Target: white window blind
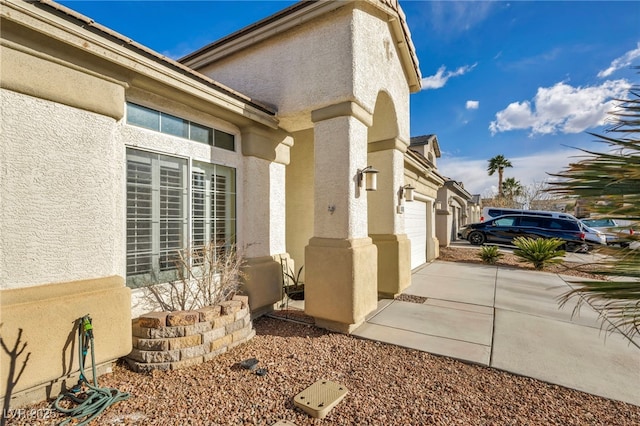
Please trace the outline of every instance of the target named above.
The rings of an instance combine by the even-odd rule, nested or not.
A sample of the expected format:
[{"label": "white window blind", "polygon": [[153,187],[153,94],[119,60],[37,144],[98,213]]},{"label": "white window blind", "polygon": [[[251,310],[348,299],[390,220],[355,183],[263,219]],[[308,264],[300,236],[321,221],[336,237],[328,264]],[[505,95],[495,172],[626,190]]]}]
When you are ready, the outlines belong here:
[{"label": "white window blind", "polygon": [[[188,246],[201,247],[211,241],[235,244],[236,215],[235,170],[228,167],[194,161],[189,173],[189,162],[185,159],[131,149],[127,149],[127,282],[132,288],[176,279],[175,261],[178,251]],[[189,193],[189,175],[191,180],[191,192]]]}]

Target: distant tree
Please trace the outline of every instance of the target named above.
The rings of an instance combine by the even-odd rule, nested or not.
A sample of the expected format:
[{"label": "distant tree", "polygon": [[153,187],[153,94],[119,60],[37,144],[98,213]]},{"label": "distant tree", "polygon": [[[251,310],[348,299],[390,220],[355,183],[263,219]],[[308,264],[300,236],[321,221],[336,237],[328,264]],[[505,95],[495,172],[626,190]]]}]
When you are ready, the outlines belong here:
[{"label": "distant tree", "polygon": [[[556,194],[549,192],[549,183],[546,179],[542,181],[534,181],[530,184],[523,187],[520,197],[524,205],[533,210],[552,210],[556,209],[557,204],[561,201],[561,197]],[[572,200],[570,204],[575,204]]]},{"label": "distant tree", "polygon": [[502,155],[497,155],[489,160],[488,161],[488,166],[487,170],[489,176],[493,176],[496,171],[498,172],[498,196],[501,197],[503,196],[503,174],[505,168],[511,168],[512,166],[511,162]]},{"label": "distant tree", "polygon": [[502,186],[503,194],[504,197],[513,201],[517,198],[522,196],[524,192],[524,188],[519,181],[512,177],[505,179]]},{"label": "distant tree", "polygon": [[[552,182],[550,191],[562,195],[577,196],[591,207],[593,212],[640,221],[640,86],[636,86],[631,89],[628,99],[619,100],[619,108],[611,113],[614,123],[606,132],[610,135],[590,134],[610,148],[605,152],[582,150],[586,158],[576,163],[570,164],[567,169],[560,173],[551,175],[562,179],[557,182]],[[582,304],[587,303],[599,312],[605,324],[617,329],[627,335],[632,343],[634,335],[640,334],[640,249],[622,248],[611,248],[609,260],[605,260],[597,272],[609,278],[605,281],[583,281],[575,283],[581,285],[563,296],[561,303],[566,303],[573,297],[579,297],[576,311]],[[638,244],[637,236],[628,236],[632,245]]]}]

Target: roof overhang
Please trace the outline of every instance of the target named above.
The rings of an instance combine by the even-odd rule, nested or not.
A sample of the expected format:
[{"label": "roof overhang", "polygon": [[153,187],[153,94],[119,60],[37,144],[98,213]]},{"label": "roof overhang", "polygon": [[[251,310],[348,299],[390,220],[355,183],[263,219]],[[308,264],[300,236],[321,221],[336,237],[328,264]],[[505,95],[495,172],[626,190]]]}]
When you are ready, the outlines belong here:
[{"label": "roof overhang", "polygon": [[259,123],[277,130],[279,121],[275,116],[275,110],[221,84],[112,30],[97,23],[91,19],[57,3],[47,0],[32,2],[17,0],[1,0],[0,17],[37,33],[44,34],[57,42],[67,45],[126,70],[142,82],[155,82],[179,91],[184,95],[226,112],[225,117],[237,117],[237,124],[251,122]]},{"label": "roof overhang", "polygon": [[396,41],[402,65],[406,75],[410,91],[414,93],[421,90],[421,74],[418,60],[404,13],[397,0],[319,0],[317,1],[301,1],[275,14],[203,47],[178,60],[183,64],[194,69],[200,69],[210,64],[265,40],[276,35],[284,32],[351,3],[361,7],[364,3],[372,5],[385,13]]}]

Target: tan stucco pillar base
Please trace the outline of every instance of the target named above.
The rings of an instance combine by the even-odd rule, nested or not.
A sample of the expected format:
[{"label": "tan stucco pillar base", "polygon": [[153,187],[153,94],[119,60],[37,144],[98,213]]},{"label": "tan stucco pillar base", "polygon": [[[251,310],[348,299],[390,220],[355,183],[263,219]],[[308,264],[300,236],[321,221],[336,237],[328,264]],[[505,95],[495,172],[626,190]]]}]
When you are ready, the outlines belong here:
[{"label": "tan stucco pillar base", "polygon": [[425,261],[430,262],[438,258],[439,256],[439,247],[440,249],[439,241],[436,237],[431,239],[427,239],[427,257]]},{"label": "tan stucco pillar base", "polygon": [[[78,363],[77,320],[88,314],[92,318],[95,340],[95,362],[107,366],[98,373],[104,372],[111,362],[130,353],[132,346],[131,315],[131,290],[125,286],[123,277],[114,276],[103,278],[4,290],[0,291],[0,332],[4,344],[12,350],[18,342],[18,350],[27,343],[22,355],[10,357],[5,351],[0,351],[0,397],[10,396],[13,408],[55,397],[65,388],[75,385],[77,379]],[[12,389],[6,389],[13,361],[15,367],[12,379],[13,382],[24,364],[24,372]],[[91,377],[91,364],[89,356],[85,364],[87,377]]]},{"label": "tan stucco pillar base", "polygon": [[253,317],[269,312],[273,309],[273,304],[282,299],[282,267],[280,261],[280,256],[286,261],[290,256],[285,253],[281,255],[258,257],[246,259],[246,263],[243,269],[245,276],[245,283],[243,287],[244,292],[249,298],[249,304]]},{"label": "tan stucco pillar base", "polygon": [[377,308],[377,249],[370,238],[348,240],[313,237],[305,249],[306,280],[305,285],[305,313],[315,318],[317,325],[330,330],[349,334],[364,321],[366,315]]},{"label": "tan stucco pillar base", "polygon": [[406,234],[371,234],[370,236],[378,250],[378,296],[384,298],[395,298],[405,289],[411,284],[411,252],[410,241]]}]

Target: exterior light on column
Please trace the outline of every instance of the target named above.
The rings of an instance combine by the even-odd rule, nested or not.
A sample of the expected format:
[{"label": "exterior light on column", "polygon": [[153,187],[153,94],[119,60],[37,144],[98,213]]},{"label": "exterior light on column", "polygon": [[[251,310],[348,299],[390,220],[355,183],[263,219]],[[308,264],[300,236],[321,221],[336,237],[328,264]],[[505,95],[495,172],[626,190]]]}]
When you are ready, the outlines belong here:
[{"label": "exterior light on column", "polygon": [[436,201],[434,205],[434,206],[436,210],[440,210],[442,209],[442,205],[441,201]]},{"label": "exterior light on column", "polygon": [[369,166],[361,170],[358,170],[358,186],[362,188],[363,180],[365,181],[365,189],[368,191],[377,191],[377,175],[379,171],[371,166]]},{"label": "exterior light on column", "polygon": [[400,188],[400,198],[404,197],[407,202],[411,202],[414,201],[414,193],[415,187],[409,184],[407,184]]}]

